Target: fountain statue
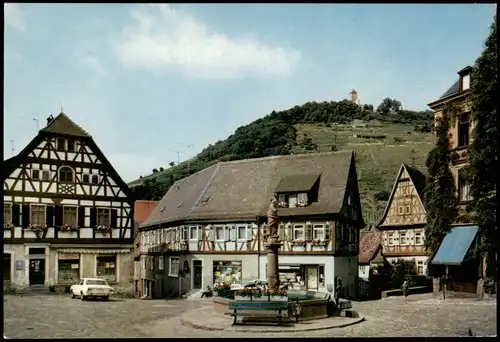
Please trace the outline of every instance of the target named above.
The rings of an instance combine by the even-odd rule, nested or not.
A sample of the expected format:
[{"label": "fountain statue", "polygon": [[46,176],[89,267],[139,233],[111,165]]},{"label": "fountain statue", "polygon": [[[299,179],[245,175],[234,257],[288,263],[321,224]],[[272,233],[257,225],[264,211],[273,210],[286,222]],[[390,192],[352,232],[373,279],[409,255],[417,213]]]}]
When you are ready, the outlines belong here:
[{"label": "fountain statue", "polygon": [[267,257],[268,257],[267,268],[267,276],[268,288],[272,291],[279,291],[278,257],[279,249],[282,246],[279,240],[278,229],[278,212],[277,201],[274,197],[271,201],[267,215],[267,223],[270,234],[266,245]]}]

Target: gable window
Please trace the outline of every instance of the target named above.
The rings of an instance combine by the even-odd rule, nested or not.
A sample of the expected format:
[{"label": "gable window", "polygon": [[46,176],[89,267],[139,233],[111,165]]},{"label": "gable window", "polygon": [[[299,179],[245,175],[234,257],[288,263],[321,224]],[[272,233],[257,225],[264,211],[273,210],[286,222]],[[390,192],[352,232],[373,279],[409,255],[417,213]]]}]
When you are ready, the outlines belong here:
[{"label": "gable window", "polygon": [[470,194],[470,184],[468,180],[466,180],[459,172],[458,179],[458,193],[459,201],[462,202],[473,200]]},{"label": "gable window", "polygon": [[63,139],[57,139],[57,150],[65,150],[65,140]]},{"label": "gable window", "polygon": [[459,120],[458,127],[458,147],[468,146],[469,144],[469,132],[470,128],[469,115],[468,113],[461,115]]},{"label": "gable window", "polygon": [[398,215],[403,215],[404,213],[404,207],[402,206],[398,206]]},{"label": "gable window", "polygon": [[39,180],[40,178],[40,171],[38,170],[32,170],[32,176],[31,178],[35,180]]},{"label": "gable window", "polygon": [[46,170],[43,170],[42,173],[42,180],[45,181],[50,181],[50,171]]},{"label": "gable window", "polygon": [[63,224],[68,225],[76,225],[77,223],[77,208],[75,207],[64,206],[63,209]]},{"label": "gable window", "polygon": [[247,227],[245,226],[238,226],[237,229],[237,239],[240,240],[247,240]]},{"label": "gable window", "polygon": [[66,182],[72,182],[73,180],[73,171],[70,167],[66,166],[64,166],[59,169],[59,181]]},{"label": "gable window", "polygon": [[299,193],[297,196],[298,203],[301,205],[306,205],[308,202],[307,193]]},{"label": "gable window", "polygon": [[393,233],[389,233],[388,236],[388,244],[389,246],[394,245],[394,235]]},{"label": "gable window", "polygon": [[88,174],[84,174],[82,177],[82,182],[85,183],[89,183],[90,179],[88,178],[90,178]]},{"label": "gable window", "polygon": [[10,203],[4,203],[4,222],[7,223],[11,223],[12,221],[12,204]]},{"label": "gable window", "polygon": [[297,205],[297,195],[290,195],[288,199],[288,204],[289,208],[295,208]]},{"label": "gable window", "polygon": [[324,225],[318,224],[317,224],[313,226],[313,239],[316,240],[324,240],[325,238],[325,229]]},{"label": "gable window", "polygon": [[293,230],[293,239],[296,240],[305,240],[305,230],[304,225],[294,225]]},{"label": "gable window", "polygon": [[73,140],[67,140],[67,150],[71,152],[73,152],[75,149],[75,141]]},{"label": "gable window", "polygon": [[99,176],[97,175],[92,175],[91,181],[92,179],[92,184],[98,184],[99,182]]},{"label": "gable window", "polygon": [[411,205],[406,205],[405,208],[405,214],[407,215],[411,214]]},{"label": "gable window", "polygon": [[461,77],[461,89],[462,91],[466,90],[470,88],[470,74],[468,74]]},{"label": "gable window", "polygon": [[179,257],[170,257],[169,260],[169,264],[168,275],[171,277],[178,277],[179,275]]},{"label": "gable window", "polygon": [[400,233],[400,241],[401,245],[406,245],[407,241],[406,233]]},{"label": "gable window", "polygon": [[218,241],[224,241],[225,237],[224,235],[225,227],[221,226],[216,226],[215,229],[215,239]]},{"label": "gable window", "polygon": [[197,235],[198,227],[196,226],[191,226],[190,229],[190,240],[198,240],[198,233]]},{"label": "gable window", "polygon": [[278,206],[281,207],[288,207],[288,196],[284,194],[279,194],[278,197]]},{"label": "gable window", "polygon": [[100,226],[110,227],[110,209],[106,208],[98,208],[97,211],[97,225]]},{"label": "gable window", "polygon": [[31,205],[30,208],[30,223],[33,225],[44,225],[46,224],[46,220],[45,207],[44,205]]}]

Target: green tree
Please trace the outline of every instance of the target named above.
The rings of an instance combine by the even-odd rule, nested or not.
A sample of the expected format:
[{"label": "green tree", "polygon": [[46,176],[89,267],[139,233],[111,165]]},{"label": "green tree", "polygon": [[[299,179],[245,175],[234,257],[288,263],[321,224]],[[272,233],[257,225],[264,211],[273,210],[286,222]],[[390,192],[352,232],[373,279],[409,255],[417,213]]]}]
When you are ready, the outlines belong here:
[{"label": "green tree", "polygon": [[497,26],[495,17],[489,35],[485,42],[483,52],[476,61],[471,74],[471,118],[474,123],[474,128],[472,134],[472,142],[469,147],[468,154],[469,164],[467,172],[471,187],[472,200],[468,209],[472,212],[473,220],[480,226],[480,240],[479,249],[482,255],[493,262],[487,263],[488,267],[486,271],[488,276],[496,276],[495,254],[498,248],[498,241],[496,217],[497,200],[496,195],[496,185],[499,173],[497,155],[497,102],[498,97],[497,74]]},{"label": "green tree", "polygon": [[426,249],[430,255],[438,248],[442,240],[457,216],[457,199],[455,195],[456,189],[453,177],[449,167],[451,160],[449,134],[451,108],[446,108],[443,113],[443,116],[437,120],[436,134],[437,138],[436,145],[429,153],[426,161],[426,165],[428,169],[428,175],[426,185],[424,192],[427,210],[426,240],[425,241]]}]

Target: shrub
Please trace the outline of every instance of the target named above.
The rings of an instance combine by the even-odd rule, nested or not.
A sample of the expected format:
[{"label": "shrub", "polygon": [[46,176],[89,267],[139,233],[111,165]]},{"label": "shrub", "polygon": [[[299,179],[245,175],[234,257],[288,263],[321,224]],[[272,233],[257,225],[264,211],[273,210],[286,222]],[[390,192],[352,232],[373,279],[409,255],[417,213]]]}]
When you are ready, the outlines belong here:
[{"label": "shrub", "polygon": [[386,201],[388,200],[390,195],[388,191],[383,190],[383,191],[378,192],[374,195],[374,199],[377,201]]}]

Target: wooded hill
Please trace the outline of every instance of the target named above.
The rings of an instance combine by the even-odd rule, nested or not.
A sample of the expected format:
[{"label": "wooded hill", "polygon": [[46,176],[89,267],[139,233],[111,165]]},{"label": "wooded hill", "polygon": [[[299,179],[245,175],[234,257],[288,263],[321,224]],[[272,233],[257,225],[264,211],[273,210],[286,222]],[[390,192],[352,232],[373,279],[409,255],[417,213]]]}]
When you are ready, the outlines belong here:
[{"label": "wooded hill", "polygon": [[[397,169],[401,163],[414,163],[418,167],[425,164],[425,155],[432,146],[432,136],[430,132],[433,126],[433,111],[414,111],[402,109],[400,101],[385,98],[376,109],[371,105],[358,105],[347,100],[336,102],[310,102],[282,111],[272,113],[245,126],[240,127],[227,139],[208,146],[194,158],[176,165],[172,161],[167,169],[160,167],[147,176],[143,176],[129,184],[138,199],[160,200],[175,181],[201,170],[217,162],[269,156],[351,149],[362,155],[368,153],[372,158],[383,154],[390,162],[378,163],[374,160],[364,162],[373,170],[379,163],[382,170],[368,171],[363,178],[363,168],[357,163],[363,209],[366,221],[372,223],[380,210],[387,196],[383,191],[390,192]],[[373,181],[373,172],[381,175]],[[363,183],[364,177],[373,187]],[[413,141],[410,145],[404,143],[409,140]],[[420,144],[416,149],[414,144]]]}]

